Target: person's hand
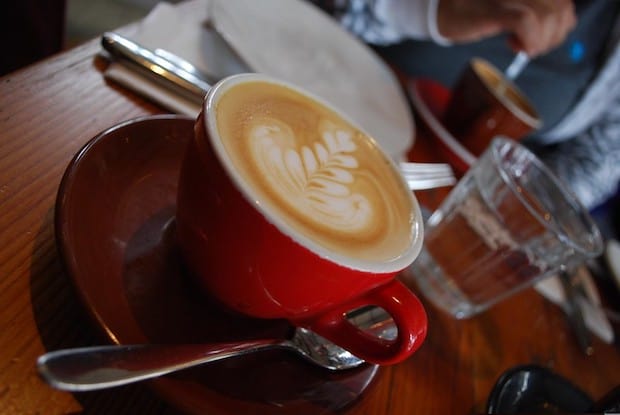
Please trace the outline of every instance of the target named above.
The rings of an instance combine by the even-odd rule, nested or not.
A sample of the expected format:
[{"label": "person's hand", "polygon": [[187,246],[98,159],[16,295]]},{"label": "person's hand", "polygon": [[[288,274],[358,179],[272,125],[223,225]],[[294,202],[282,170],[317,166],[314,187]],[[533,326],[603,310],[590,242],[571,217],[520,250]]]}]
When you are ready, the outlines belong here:
[{"label": "person's hand", "polygon": [[561,44],[576,23],[576,16],[572,0],[439,0],[437,22],[439,33],[446,38],[456,43],[469,42],[478,40],[504,32],[511,34],[510,41],[511,47],[516,50],[522,50],[531,56],[536,56],[547,52]]}]

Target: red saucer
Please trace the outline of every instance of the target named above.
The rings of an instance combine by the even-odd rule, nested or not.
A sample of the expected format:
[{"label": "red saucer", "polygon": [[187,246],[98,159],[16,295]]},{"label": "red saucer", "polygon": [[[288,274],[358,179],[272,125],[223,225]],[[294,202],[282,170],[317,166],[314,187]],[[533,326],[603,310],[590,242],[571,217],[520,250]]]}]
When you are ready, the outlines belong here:
[{"label": "red saucer", "polygon": [[[113,343],[186,343],[231,341],[264,337],[286,338],[292,329],[285,321],[257,320],[230,315],[207,301],[187,276],[177,251],[174,228],[175,200],[178,173],[185,145],[193,133],[193,119],[174,116],[155,116],[133,120],[108,129],[91,140],[72,160],[65,173],[58,194],[56,208],[56,229],[57,241],[65,266],[95,322]],[[190,413],[226,414],[259,413],[277,414],[332,413],[353,404],[368,387],[379,370],[376,366],[364,365],[360,368],[341,372],[333,372],[314,366],[291,352],[275,350],[219,361],[150,381],[163,398]]]},{"label": "red saucer", "polygon": [[450,99],[451,94],[449,90],[438,82],[427,79],[417,79],[407,83],[407,89],[418,117],[436,141],[440,144],[440,148],[446,159],[458,172],[463,173],[476,161],[476,157],[470,152],[452,135],[447,130],[443,125],[441,121],[445,110]]}]

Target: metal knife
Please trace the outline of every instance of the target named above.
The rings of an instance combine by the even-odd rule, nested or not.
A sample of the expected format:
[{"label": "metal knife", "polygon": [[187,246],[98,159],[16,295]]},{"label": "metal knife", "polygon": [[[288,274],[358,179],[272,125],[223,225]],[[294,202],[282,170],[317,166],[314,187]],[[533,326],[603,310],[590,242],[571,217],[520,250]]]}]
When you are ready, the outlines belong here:
[{"label": "metal knife", "polygon": [[157,83],[197,103],[202,103],[205,95],[216,79],[209,79],[206,74],[200,74],[189,64],[185,67],[176,63],[169,56],[162,56],[116,33],[107,32],[102,35],[101,42],[103,48],[114,57],[127,63]]},{"label": "metal knife", "polygon": [[585,321],[577,296],[579,295],[572,283],[570,274],[566,271],[561,271],[559,277],[565,293],[566,300],[562,306],[571,327],[577,339],[579,345],[583,353],[589,356],[593,354],[593,348],[590,334],[586,325]]}]

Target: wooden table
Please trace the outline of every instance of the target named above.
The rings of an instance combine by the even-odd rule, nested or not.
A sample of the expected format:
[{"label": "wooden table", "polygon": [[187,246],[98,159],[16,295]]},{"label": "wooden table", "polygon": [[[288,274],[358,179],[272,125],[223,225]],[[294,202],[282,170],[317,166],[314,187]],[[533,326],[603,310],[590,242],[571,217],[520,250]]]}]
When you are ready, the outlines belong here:
[{"label": "wooden table", "polygon": [[[41,353],[60,348],[96,344],[101,338],[86,315],[64,271],[55,245],[53,221],[55,197],[63,171],[76,151],[98,132],[124,120],[143,115],[162,113],[162,109],[125,90],[105,82],[101,74],[107,62],[95,56],[100,48],[96,40],[0,79],[0,414],[44,413],[49,414],[86,413],[168,414],[177,412],[143,384],[100,392],[73,394],[53,390],[38,378],[34,362]],[[365,396],[348,411],[352,414],[390,413],[457,414],[483,413],[488,394],[501,373],[514,365],[536,363],[549,367],[571,379],[596,399],[620,382],[620,354],[617,345],[607,345],[596,339],[594,356],[586,357],[580,352],[561,311],[532,290],[527,290],[477,317],[466,321],[457,321],[428,305],[429,335],[419,352],[403,363],[382,369]],[[438,160],[431,142],[419,135],[412,153],[415,159]],[[420,192],[418,196],[423,203],[434,207],[445,194],[445,190]]]}]

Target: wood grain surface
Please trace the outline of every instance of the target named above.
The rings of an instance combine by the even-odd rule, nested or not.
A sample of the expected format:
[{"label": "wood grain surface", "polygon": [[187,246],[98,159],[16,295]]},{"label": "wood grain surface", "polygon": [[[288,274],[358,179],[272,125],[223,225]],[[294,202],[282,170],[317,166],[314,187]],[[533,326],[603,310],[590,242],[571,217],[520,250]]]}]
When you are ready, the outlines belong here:
[{"label": "wood grain surface", "polygon": [[[56,248],[53,222],[56,193],[65,168],[80,147],[99,132],[122,121],[142,115],[162,113],[162,109],[104,80],[102,74],[106,61],[97,56],[99,44],[93,41],[0,79],[0,413],[5,414],[100,414],[171,414],[177,411],[143,384],[99,392],[72,394],[53,390],[38,378],[35,366],[36,358],[47,351],[100,343],[105,340],[86,315],[64,270]],[[549,367],[570,379],[596,399],[620,382],[620,355],[618,345],[607,345],[595,338],[593,356],[581,354],[561,310],[528,289],[474,319],[457,321],[427,304],[429,316],[429,336],[419,352],[403,363],[382,369],[366,395],[346,411],[351,414],[460,414],[483,413],[489,392],[501,373],[515,365],[535,363]],[[431,142],[419,133],[411,155],[415,160],[440,161]],[[444,190],[417,193],[419,200],[430,207],[436,206],[445,194]]]}]

